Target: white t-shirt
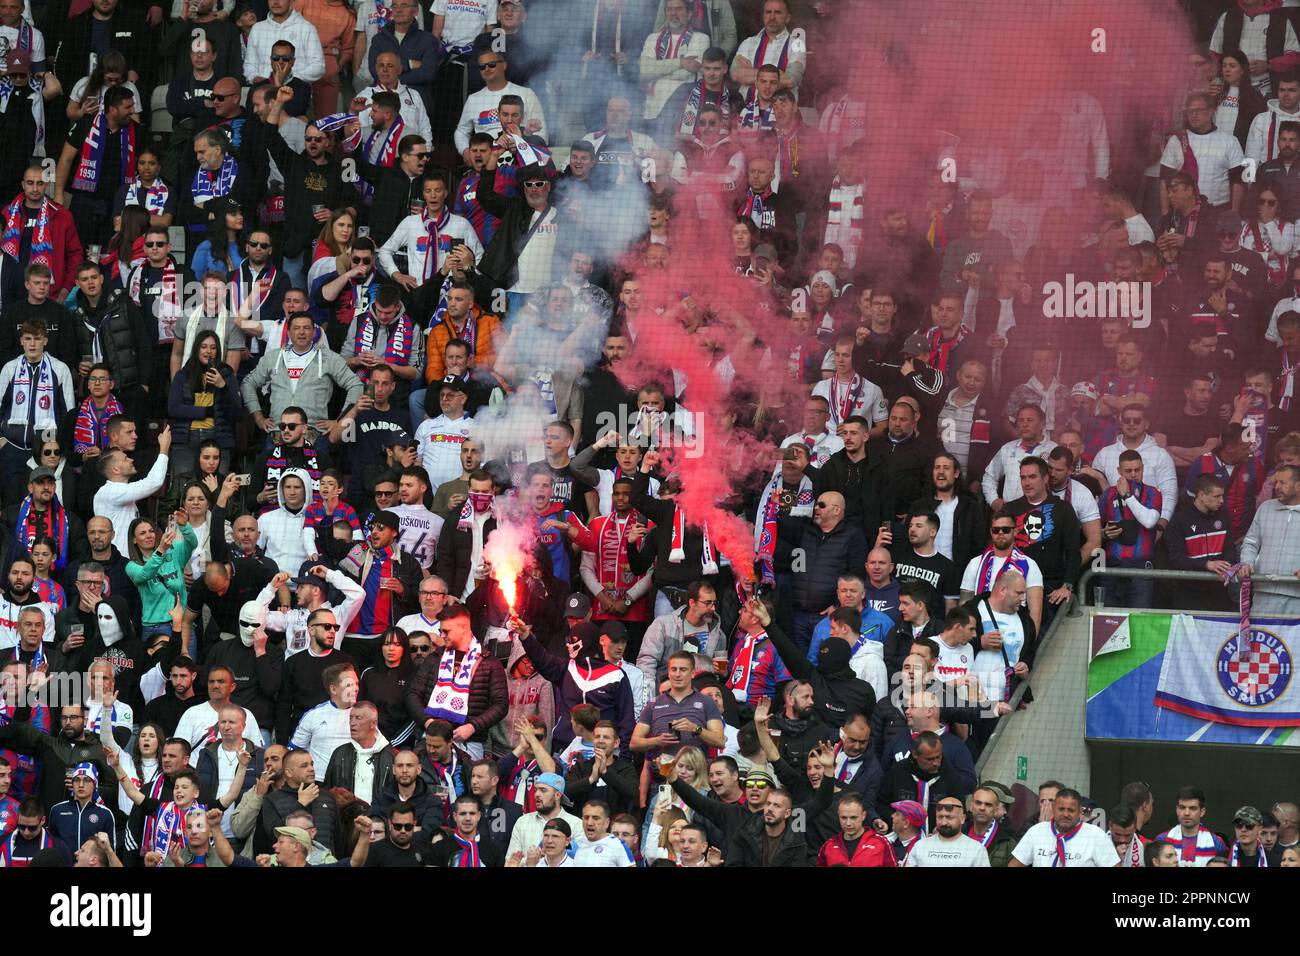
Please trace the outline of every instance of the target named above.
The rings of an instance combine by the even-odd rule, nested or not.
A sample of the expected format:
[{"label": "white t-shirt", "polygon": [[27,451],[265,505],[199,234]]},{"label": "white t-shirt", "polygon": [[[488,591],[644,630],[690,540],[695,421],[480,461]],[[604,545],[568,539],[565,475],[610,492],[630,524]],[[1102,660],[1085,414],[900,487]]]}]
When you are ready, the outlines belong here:
[{"label": "white t-shirt", "polygon": [[[818,468],[823,467],[832,455],[843,449],[843,440],[829,430],[815,437],[810,450],[813,463]],[[781,445],[783,449],[795,444],[809,445],[805,440],[805,433],[801,431],[786,438]]]},{"label": "white t-shirt", "polygon": [[351,741],[349,722],[351,708],[340,708],[328,699],[306,712],[293,732],[289,745],[291,749],[305,749],[311,752],[317,782],[323,781],[331,755],[340,746]]},{"label": "white t-shirt", "polygon": [[[1196,159],[1198,168],[1197,180],[1200,193],[1213,205],[1220,206],[1229,203],[1231,196],[1228,172],[1243,162],[1244,154],[1239,141],[1231,132],[1216,129],[1204,134],[1187,131],[1192,152]],[[1176,170],[1182,170],[1184,162],[1182,144],[1177,136],[1170,136],[1161,155],[1160,165]]]},{"label": "white t-shirt", "polygon": [[305,353],[300,354],[292,346],[282,350],[283,366],[291,384],[291,389],[295,391],[303,371],[310,362],[314,356],[314,348],[309,350]]},{"label": "white t-shirt", "polygon": [[[859,376],[856,384],[838,382],[834,378],[821,380],[814,387],[811,395],[825,397],[831,408],[830,422],[832,426],[837,426],[850,416],[863,416],[873,426],[888,419],[888,408],[882,391],[876,384]],[[847,414],[843,408],[848,405]]]},{"label": "white t-shirt", "polygon": [[1008,699],[1005,669],[1008,663],[1013,666],[1019,661],[1025,642],[1024,626],[1018,615],[1010,615],[994,612],[991,620],[989,606],[984,602],[979,602],[978,611],[984,631],[999,630],[1003,643],[1002,649],[979,649],[973,668],[987,697],[995,701]]},{"label": "white t-shirt", "polygon": [[[1118,854],[1109,835],[1095,825],[1084,822],[1074,836],[1066,842],[1066,867],[1114,867],[1119,861]],[[1057,847],[1052,825],[1050,821],[1037,823],[1029,829],[1013,851],[1014,858],[1024,865],[1032,867],[1052,867],[1057,865]]]},{"label": "white t-shirt", "polygon": [[424,617],[422,613],[416,613],[404,617],[398,621],[396,625],[409,635],[416,632],[422,632],[432,636],[440,634],[440,624],[436,619],[431,622]]},{"label": "white t-shirt", "polygon": [[[192,748],[197,748],[217,739],[218,711],[209,701],[189,707],[182,715],[173,736],[184,738],[190,743]],[[257,719],[248,709],[244,707],[245,717],[244,738],[259,747],[263,745]]]},{"label": "white t-shirt", "polygon": [[972,644],[964,644],[954,647],[949,645],[939,637],[935,641],[939,649],[939,656],[935,666],[935,677],[941,682],[950,682],[960,679],[970,672],[974,663],[975,656]]},{"label": "white t-shirt", "polygon": [[[978,573],[982,555],[971,558],[964,570],[961,585],[961,591],[969,591],[973,594],[979,593],[978,582]],[[1026,579],[1027,588],[1040,588],[1044,586],[1040,568],[1032,558],[1027,558],[1028,564],[1028,573]],[[993,581],[996,579],[1001,570],[1000,564],[993,574]]]},{"label": "white t-shirt", "polygon": [[431,567],[435,555],[438,538],[445,520],[422,505],[407,505],[403,504],[388,509],[398,516],[400,525],[399,544],[402,551],[412,555],[419,563],[421,567],[427,569]]},{"label": "white t-shirt", "polygon": [[497,11],[497,0],[434,0],[431,13],[445,18],[441,39],[444,45],[450,48],[463,48],[471,46],[475,38],[488,23],[495,22]]},{"label": "white t-shirt", "polygon": [[517,278],[510,291],[522,294],[532,293],[552,280],[554,255],[559,236],[558,212],[554,206],[534,213],[529,225],[533,230],[517,261]]},{"label": "white t-shirt", "polygon": [[473,419],[467,415],[455,420],[449,419],[445,414],[422,422],[416,431],[415,437],[419,450],[422,464],[428,475],[430,487],[435,488],[446,482],[460,477],[462,470],[460,462],[461,447],[469,437]]},{"label": "white t-shirt", "polygon": [[[89,83],[88,75],[77,81],[70,94],[69,99],[80,103],[85,94],[85,90]],[[143,104],[137,87],[131,81],[126,81],[121,84],[133,93],[133,112],[143,115]],[[101,89],[99,99],[102,104],[103,89]],[[32,61],[37,61],[34,56]]]},{"label": "white t-shirt", "polygon": [[934,509],[939,521],[939,530],[935,541],[935,545],[938,552],[952,561],[953,553],[952,543],[955,511],[959,500],[955,497],[941,503]]},{"label": "white t-shirt", "polygon": [[1071,478],[1067,487],[1059,491],[1051,490],[1050,493],[1068,501],[1072,506],[1081,525],[1091,521],[1100,520],[1100,514],[1097,499],[1087,487],[1075,479]]},{"label": "white t-shirt", "polygon": [[935,833],[923,838],[914,845],[903,865],[908,867],[990,867],[987,851],[981,843],[961,833],[949,840]]},{"label": "white t-shirt", "polygon": [[576,848],[573,865],[579,867],[635,867],[635,861],[631,852],[620,839],[612,835],[608,835],[600,840],[591,843],[582,833],[574,837],[574,844]]}]

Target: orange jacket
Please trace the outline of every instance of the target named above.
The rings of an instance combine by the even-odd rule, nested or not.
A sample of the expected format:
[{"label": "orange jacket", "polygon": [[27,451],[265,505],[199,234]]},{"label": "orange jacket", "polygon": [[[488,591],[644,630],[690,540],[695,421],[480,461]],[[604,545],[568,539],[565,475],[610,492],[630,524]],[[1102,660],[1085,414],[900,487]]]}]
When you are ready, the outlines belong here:
[{"label": "orange jacket", "polygon": [[[496,340],[501,331],[501,321],[495,314],[481,310],[478,306],[473,305],[470,319],[476,323],[474,352],[470,360],[470,366],[487,371],[491,370],[496,358]],[[442,379],[445,374],[444,351],[448,342],[457,336],[450,320],[444,315],[441,321],[431,326],[427,334],[425,354],[426,358],[426,383],[431,383]]]}]

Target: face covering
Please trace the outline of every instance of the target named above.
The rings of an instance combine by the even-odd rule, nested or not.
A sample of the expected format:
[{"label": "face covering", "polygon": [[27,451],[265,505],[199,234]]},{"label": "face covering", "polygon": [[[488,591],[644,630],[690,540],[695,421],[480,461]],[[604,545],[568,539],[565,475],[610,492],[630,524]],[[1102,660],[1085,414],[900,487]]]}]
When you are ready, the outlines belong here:
[{"label": "face covering", "polygon": [[248,601],[241,608],[239,616],[239,633],[241,641],[245,647],[252,647],[254,632],[263,624],[265,608],[254,601]]},{"label": "face covering", "polygon": [[491,507],[493,500],[493,496],[491,492],[470,492],[468,496],[475,513],[480,514],[486,513]]},{"label": "face covering", "polygon": [[110,647],[122,639],[124,635],[122,627],[111,605],[102,602],[97,609],[98,629],[105,645]]}]

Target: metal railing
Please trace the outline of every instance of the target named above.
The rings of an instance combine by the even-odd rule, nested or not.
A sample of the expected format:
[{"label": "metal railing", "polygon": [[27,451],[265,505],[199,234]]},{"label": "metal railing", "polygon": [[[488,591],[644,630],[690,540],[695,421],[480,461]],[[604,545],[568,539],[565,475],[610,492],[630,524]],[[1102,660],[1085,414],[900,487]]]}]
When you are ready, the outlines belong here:
[{"label": "metal railing", "polygon": [[[1092,563],[1084,571],[1067,609],[1057,613],[1047,631],[1040,637],[1035,656],[1040,656],[1051,643],[1066,617],[1076,618],[1082,615],[1088,587],[1095,578],[1104,576],[1187,581],[1211,581],[1222,584],[1223,577],[1208,571],[1202,572],[1167,569],[1114,567],[1106,564],[1104,553],[1101,548],[1094,550]],[[1032,674],[1029,679],[1021,682],[1008,701],[1012,710],[1000,718],[984,747],[975,768],[977,779],[982,772],[1008,722],[1014,715],[1033,681]],[[1295,576],[1254,574],[1251,581],[1275,583],[1297,583]]]}]

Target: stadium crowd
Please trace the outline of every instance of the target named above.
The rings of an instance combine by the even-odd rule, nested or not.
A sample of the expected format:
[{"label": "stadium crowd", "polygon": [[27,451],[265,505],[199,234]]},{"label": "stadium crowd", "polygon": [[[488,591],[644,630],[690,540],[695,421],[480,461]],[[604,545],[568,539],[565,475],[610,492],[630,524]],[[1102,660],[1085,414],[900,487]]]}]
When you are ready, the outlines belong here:
[{"label": "stadium crowd", "polygon": [[[858,7],[830,0],[266,0],[81,0],[68,4],[0,0],[0,536],[0,866],[1300,866],[1300,812],[1289,800],[1238,809],[1228,837],[1205,828],[1206,796],[1191,785],[1160,809],[1144,783],[1100,802],[1049,781],[1028,820],[1013,821],[1008,787],[976,778],[976,761],[1097,548],[1111,567],[1213,571],[1223,588],[1104,578],[1107,605],[1234,610],[1242,579],[1300,574],[1300,232],[1300,54],[1295,11],[1274,0],[1193,3],[1183,94],[1134,176],[1111,164],[1127,119],[1079,87],[1064,104],[1029,99],[1017,121],[1038,131],[1012,173],[936,152],[910,192],[873,189],[863,151],[869,107],[838,51]],[[718,376],[731,431],[780,452],[737,476],[725,507],[746,521],[755,576],[708,522],[687,520],[674,454],[703,428],[699,374]],[[733,310],[711,307],[689,266],[709,236],[724,236],[728,278],[749,297]],[[1300,618],[1300,583],[1255,582],[1254,615]],[[655,340],[664,328],[686,331],[707,361],[687,373]],[[43,702],[39,691],[84,675],[77,701]],[[727,434],[712,443],[724,471],[744,456]],[[725,347],[740,334],[768,383]],[[1176,811],[1178,826],[1158,834],[1149,821]]]}]

